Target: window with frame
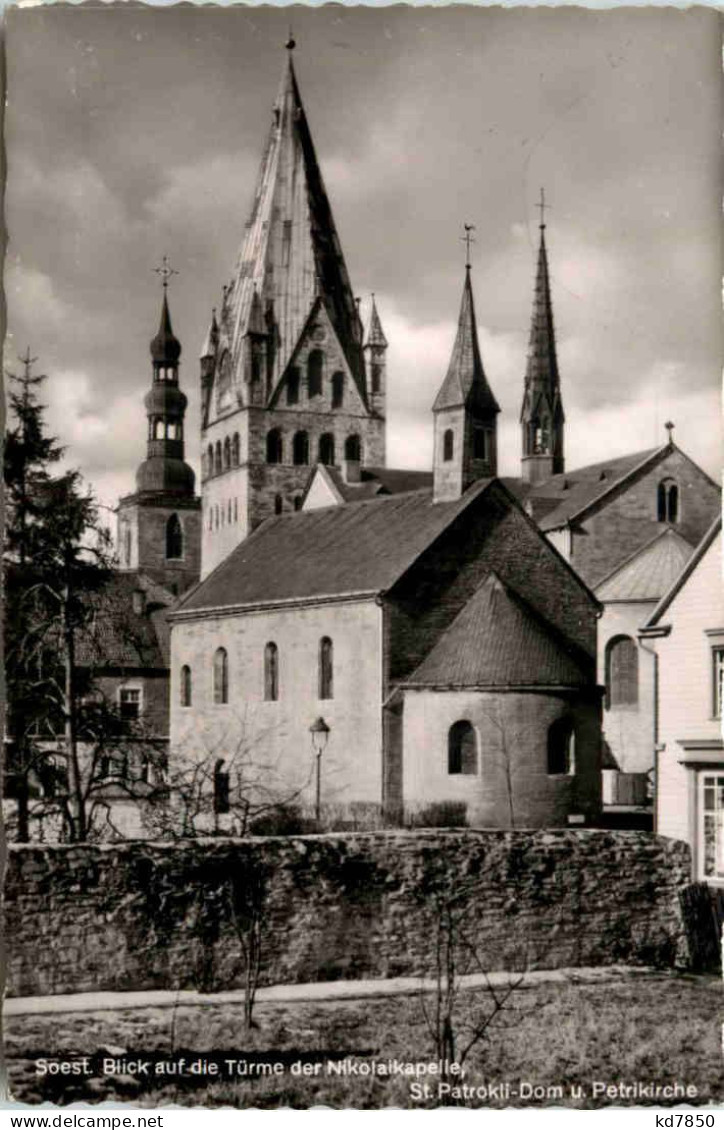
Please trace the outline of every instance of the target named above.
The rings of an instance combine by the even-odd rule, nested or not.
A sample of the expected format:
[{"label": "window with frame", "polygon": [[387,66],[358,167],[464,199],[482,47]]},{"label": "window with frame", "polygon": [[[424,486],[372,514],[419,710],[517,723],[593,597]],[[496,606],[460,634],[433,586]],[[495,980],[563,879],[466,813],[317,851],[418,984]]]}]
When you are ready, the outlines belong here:
[{"label": "window with frame", "polygon": [[444,432],[443,439],[443,461],[450,461],[453,459],[454,451],[454,434],[452,429],[448,429]]},{"label": "window with frame", "polygon": [[333,641],[328,637],[323,637],[320,641],[319,647],[318,670],[318,699],[333,699]]},{"label": "window with frame", "polygon": [[222,646],[215,651],[213,662],[213,698],[214,704],[228,704],[228,656],[226,651]]},{"label": "window with frame", "polygon": [[606,707],[627,705],[633,706],[638,704],[638,649],[634,640],[627,636],[619,636],[609,642],[606,649]]},{"label": "window with frame", "polygon": [[181,666],[180,681],[180,703],[181,707],[190,707],[192,704],[192,676],[190,667],[186,665]]},{"label": "window with frame", "polygon": [[279,670],[278,647],[272,640],[265,645],[264,660],[264,697],[265,701],[277,701],[279,697]]},{"label": "window with frame", "polygon": [[121,718],[125,721],[130,722],[137,721],[140,717],[142,701],[142,697],[140,688],[120,688],[119,693],[119,709]]},{"label": "window with frame", "polygon": [[468,720],[461,720],[454,723],[450,728],[448,734],[448,775],[476,775],[478,770],[478,746],[476,733],[474,728]]},{"label": "window with frame", "polygon": [[659,522],[673,524],[677,523],[679,514],[679,493],[677,483],[672,479],[664,479],[657,487],[657,517]]},{"label": "window with frame", "polygon": [[700,878],[706,880],[724,879],[724,773],[700,773],[699,778],[699,863]]},{"label": "window with frame", "polygon": [[713,700],[713,716],[716,718],[722,718],[722,704],[724,696],[724,646],[717,646],[712,649]]}]

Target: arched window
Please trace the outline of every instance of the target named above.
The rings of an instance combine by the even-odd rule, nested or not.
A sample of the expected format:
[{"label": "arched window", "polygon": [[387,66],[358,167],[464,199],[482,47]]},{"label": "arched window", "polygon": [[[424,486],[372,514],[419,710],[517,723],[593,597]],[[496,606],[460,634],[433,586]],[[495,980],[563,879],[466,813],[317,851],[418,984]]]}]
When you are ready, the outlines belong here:
[{"label": "arched window", "polygon": [[302,504],[302,496],[296,495],[293,500],[294,511],[298,511],[301,510]]},{"label": "arched window", "polygon": [[321,395],[322,391],[322,383],[324,360],[324,356],[321,350],[313,350],[309,355],[307,369],[308,396],[310,397]]},{"label": "arched window", "polygon": [[672,479],[667,479],[658,484],[657,499],[657,514],[659,522],[677,523],[678,519],[678,486]]},{"label": "arched window", "polygon": [[462,719],[451,726],[448,735],[448,774],[453,775],[476,775],[478,770],[478,754],[476,733],[470,722]]},{"label": "arched window", "polygon": [[298,431],[293,438],[293,461],[294,465],[307,465],[309,462],[309,440],[307,431]]},{"label": "arched window", "polygon": [[206,464],[206,473],[209,478],[214,474],[214,452],[213,445],[209,444],[207,449]]},{"label": "arched window", "polygon": [[329,637],[324,637],[320,640],[319,649],[318,676],[318,699],[333,699],[333,643]]},{"label": "arched window", "polygon": [[332,408],[338,408],[342,407],[344,400],[344,375],[340,370],[333,374],[331,383],[332,385]]},{"label": "arched window", "polygon": [[181,667],[180,680],[180,703],[181,707],[190,707],[192,704],[192,682],[191,669],[187,664]]},{"label": "arched window", "polygon": [[223,463],[225,471],[231,467],[231,445],[230,438],[227,436],[224,441],[223,454]]},{"label": "arched window", "polygon": [[279,684],[278,651],[277,645],[273,642],[267,642],[264,654],[264,697],[266,701],[277,701],[279,696]]},{"label": "arched window", "polygon": [[266,441],[266,461],[270,464],[278,464],[282,463],[283,450],[282,449],[282,437],[279,429],[273,429],[267,434]]},{"label": "arched window", "polygon": [[634,705],[638,704],[638,649],[634,640],[626,636],[619,636],[609,642],[606,649],[606,688],[607,706]]},{"label": "arched window", "polygon": [[448,429],[444,432],[443,441],[443,461],[450,461],[453,459],[454,451],[454,434],[452,429]]},{"label": "arched window", "polygon": [[562,717],[555,720],[549,728],[547,739],[547,771],[549,775],[575,775],[575,730],[572,720],[567,717]]},{"label": "arched window", "polygon": [[228,704],[228,657],[226,651],[222,646],[215,651],[213,662],[213,700],[215,704]]},{"label": "arched window", "polygon": [[381,388],[381,381],[382,369],[379,364],[372,364],[371,371],[371,390],[373,394],[379,393]]},{"label": "arched window", "polygon": [[240,439],[238,433],[234,433],[232,440],[231,451],[231,460],[234,467],[238,467],[240,460]]},{"label": "arched window", "polygon": [[347,437],[345,444],[345,459],[348,461],[355,461],[359,462],[361,459],[361,445],[360,438],[357,434]]},{"label": "arched window", "polygon": [[275,515],[281,515],[283,508],[283,499],[280,494],[276,494],[274,500],[274,511]]},{"label": "arched window", "polygon": [[217,441],[215,448],[215,455],[214,466],[216,475],[222,473],[222,450],[220,441]]},{"label": "arched window", "polygon": [[333,466],[335,463],[335,443],[334,436],[329,433],[325,433],[320,437],[319,444],[319,462],[328,466]]},{"label": "arched window", "polygon": [[162,419],[158,419],[155,423],[155,439],[163,439],[165,435],[165,424]]},{"label": "arched window", "polygon": [[291,406],[296,405],[299,401],[300,377],[300,371],[297,367],[290,369],[287,378],[286,388],[287,398],[287,405]]},{"label": "arched window", "polygon": [[123,535],[122,539],[124,564],[130,565],[132,548],[132,534],[130,526],[126,524],[123,529]]},{"label": "arched window", "polygon": [[178,515],[174,513],[170,517],[167,522],[166,529],[166,559],[179,559],[183,558],[183,530]]}]

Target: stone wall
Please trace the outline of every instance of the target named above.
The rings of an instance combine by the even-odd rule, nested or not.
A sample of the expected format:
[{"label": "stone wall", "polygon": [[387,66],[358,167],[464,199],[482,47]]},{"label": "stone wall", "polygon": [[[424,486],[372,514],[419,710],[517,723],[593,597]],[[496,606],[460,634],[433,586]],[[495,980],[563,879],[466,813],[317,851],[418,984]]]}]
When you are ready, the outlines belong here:
[{"label": "stone wall", "polygon": [[142,842],[97,846],[22,845],[10,848],[5,883],[5,925],[8,996],[160,988],[224,989],[242,984],[239,934],[250,895],[261,878],[264,885],[263,978],[264,983],[421,974],[431,969],[435,891],[457,890],[465,901],[479,956],[487,969],[657,962],[669,964],[686,958],[677,892],[689,881],[689,850],[684,844],[638,832],[579,831],[487,832],[433,830],[244,840],[209,840],[170,845]]}]

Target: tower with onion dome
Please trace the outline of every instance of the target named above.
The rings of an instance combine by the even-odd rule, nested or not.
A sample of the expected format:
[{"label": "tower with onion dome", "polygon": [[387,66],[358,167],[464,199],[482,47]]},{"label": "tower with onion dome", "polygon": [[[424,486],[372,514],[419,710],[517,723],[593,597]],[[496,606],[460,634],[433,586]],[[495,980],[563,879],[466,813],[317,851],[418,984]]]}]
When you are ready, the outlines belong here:
[{"label": "tower with onion dome", "polygon": [[168,281],[173,272],[165,260],[158,272],[163,279],[163,296],[159,330],[150,343],[152,366],[152,384],[144,399],[148,424],[145,458],[136,471],[136,492],[121,498],[118,509],[118,555],[120,570],[141,572],[179,594],[198,580],[200,571],[201,501],[195,493],[195,474],[184,458],[184,419],[188,400],[179,386],[180,343],[173,333],[168,300]]}]

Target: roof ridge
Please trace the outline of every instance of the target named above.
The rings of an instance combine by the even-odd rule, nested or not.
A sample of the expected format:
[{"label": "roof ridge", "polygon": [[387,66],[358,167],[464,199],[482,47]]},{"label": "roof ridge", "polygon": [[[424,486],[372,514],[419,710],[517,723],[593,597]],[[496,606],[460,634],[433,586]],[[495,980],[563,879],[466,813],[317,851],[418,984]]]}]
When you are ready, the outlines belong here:
[{"label": "roof ridge", "polygon": [[670,605],[708,551],[722,527],[722,514],[720,513],[706,532],[679,574],[668,589],[663,595],[644,626],[644,629],[656,626],[660,618]]}]

